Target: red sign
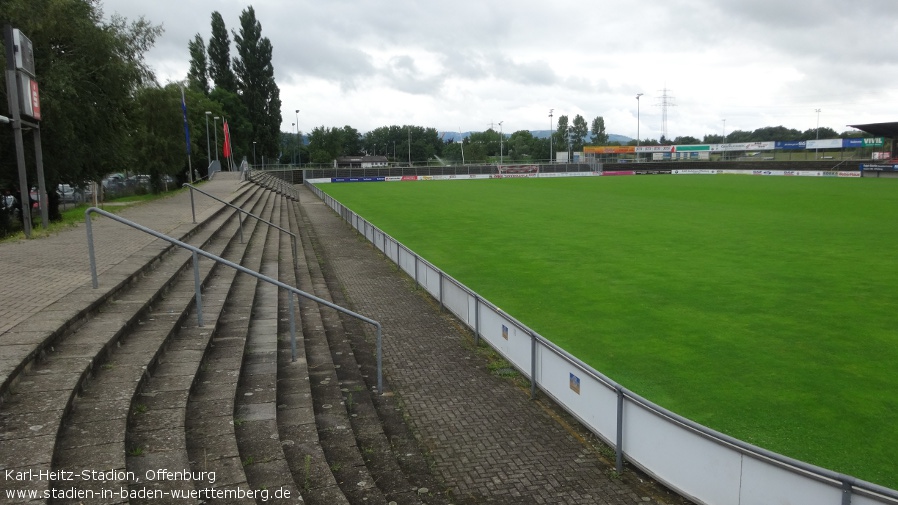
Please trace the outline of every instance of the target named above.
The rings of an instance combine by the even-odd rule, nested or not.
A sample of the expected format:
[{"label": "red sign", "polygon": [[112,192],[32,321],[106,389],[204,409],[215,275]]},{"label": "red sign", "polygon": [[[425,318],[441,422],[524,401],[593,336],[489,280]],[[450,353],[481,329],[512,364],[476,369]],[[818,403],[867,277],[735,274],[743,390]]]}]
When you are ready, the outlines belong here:
[{"label": "red sign", "polygon": [[37,120],[41,120],[40,105],[38,84],[36,80],[30,80],[30,99],[32,106],[32,117]]}]

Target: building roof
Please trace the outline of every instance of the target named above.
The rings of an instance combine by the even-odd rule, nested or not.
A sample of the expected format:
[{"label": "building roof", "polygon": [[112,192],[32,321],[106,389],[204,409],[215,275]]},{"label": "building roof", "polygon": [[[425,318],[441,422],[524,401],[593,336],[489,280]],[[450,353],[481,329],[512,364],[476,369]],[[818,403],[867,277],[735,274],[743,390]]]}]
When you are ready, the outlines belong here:
[{"label": "building roof", "polygon": [[888,122],[884,123],[876,123],[857,125],[847,125],[860,130],[871,135],[892,138],[898,138],[898,122]]}]

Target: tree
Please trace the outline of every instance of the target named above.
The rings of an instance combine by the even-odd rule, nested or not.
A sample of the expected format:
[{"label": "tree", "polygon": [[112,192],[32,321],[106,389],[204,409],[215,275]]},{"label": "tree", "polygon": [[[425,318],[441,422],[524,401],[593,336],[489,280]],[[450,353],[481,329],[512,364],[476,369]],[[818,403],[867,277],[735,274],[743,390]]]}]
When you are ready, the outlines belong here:
[{"label": "tree", "polygon": [[[219,143],[223,145],[223,122],[227,120],[232,151],[232,158],[237,164],[243,156],[252,154],[253,128],[249,114],[242,99],[234,92],[230,92],[221,88],[215,88],[210,94],[210,99],[218,105],[214,108],[205,110],[219,110],[217,115],[221,118],[218,122],[218,130]],[[269,146],[257,146],[257,154],[271,157],[273,153],[279,152],[276,144],[273,149]]]},{"label": "tree", "polygon": [[672,143],[674,145],[692,145],[700,143],[699,139],[691,136],[679,136],[674,139]]},{"label": "tree", "polygon": [[211,16],[211,35],[208,47],[208,69],[209,75],[215,87],[236,93],[237,92],[236,81],[234,74],[231,68],[230,49],[230,39],[222,17],[219,12],[214,11]]},{"label": "tree", "polygon": [[572,142],[572,147],[575,152],[582,151],[585,140],[589,130],[588,126],[585,120],[581,115],[577,114],[572,123],[572,134],[571,138]]},{"label": "tree", "polygon": [[240,14],[240,32],[234,34],[238,54],[233,63],[234,74],[236,78],[237,88],[249,117],[252,139],[257,141],[265,152],[271,152],[276,148],[280,140],[280,126],[282,121],[279,88],[275,82],[272,61],[272,46],[269,39],[261,36],[261,25],[255,15],[254,9],[250,5]]},{"label": "tree", "polygon": [[183,113],[181,109],[181,88],[176,84],[170,84],[163,88],[151,86],[139,90],[135,98],[135,140],[136,154],[140,160],[138,172],[150,175],[151,187],[155,193],[161,191],[161,177],[165,175],[173,176],[178,174],[182,167],[186,168],[186,149],[183,125]]},{"label": "tree", "polygon": [[552,142],[556,151],[563,150],[561,149],[567,150],[568,140],[568,116],[564,115],[560,115],[558,118],[556,131],[552,135]]},{"label": "tree", "polygon": [[[90,180],[98,181],[107,173],[132,166],[135,160],[132,135],[134,93],[146,83],[155,80],[143,57],[162,30],[142,18],[132,22],[115,15],[105,24],[97,2],[58,0],[2,0],[4,19],[24,32],[33,42],[37,79],[40,84],[42,117],[41,126],[43,164],[48,187],[53,188],[58,182],[80,187]],[[0,186],[7,187],[18,184],[15,149],[12,145],[12,135],[0,135]],[[33,150],[25,149],[30,181],[35,181]],[[0,102],[6,102],[5,71],[0,79]],[[51,218],[58,217],[53,199],[55,192],[51,192]]]},{"label": "tree", "polygon": [[598,116],[593,120],[592,125],[592,137],[591,141],[593,145],[603,145],[607,144],[609,136],[606,131],[605,124],[604,120],[602,116]]},{"label": "tree", "polygon": [[188,84],[190,88],[200,91],[207,95],[209,94],[208,67],[205,44],[201,36],[198,32],[192,41],[188,41],[188,47],[191,58],[188,74]]}]

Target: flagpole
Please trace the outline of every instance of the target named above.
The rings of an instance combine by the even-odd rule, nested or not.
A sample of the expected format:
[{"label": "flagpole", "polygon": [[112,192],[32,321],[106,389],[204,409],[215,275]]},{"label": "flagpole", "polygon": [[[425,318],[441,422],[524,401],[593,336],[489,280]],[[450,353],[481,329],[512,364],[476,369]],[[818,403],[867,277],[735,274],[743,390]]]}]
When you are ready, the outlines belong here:
[{"label": "flagpole", "polygon": [[183,115],[186,146],[186,148],[188,159],[188,179],[191,184],[194,183],[190,148],[190,140],[187,116],[187,111],[183,85],[181,87],[181,96],[182,100],[181,103]]}]

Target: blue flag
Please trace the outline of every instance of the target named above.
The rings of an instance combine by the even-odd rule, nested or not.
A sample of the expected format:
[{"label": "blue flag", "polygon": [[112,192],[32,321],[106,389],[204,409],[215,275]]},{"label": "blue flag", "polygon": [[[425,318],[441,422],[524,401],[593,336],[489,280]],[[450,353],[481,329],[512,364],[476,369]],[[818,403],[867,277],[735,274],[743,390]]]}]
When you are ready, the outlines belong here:
[{"label": "blue flag", "polygon": [[187,111],[183,87],[181,87],[181,95],[182,100],[181,103],[182,113],[183,111],[184,128],[186,143],[186,151],[189,156],[191,151],[190,146],[190,138],[188,124],[187,115]]}]

